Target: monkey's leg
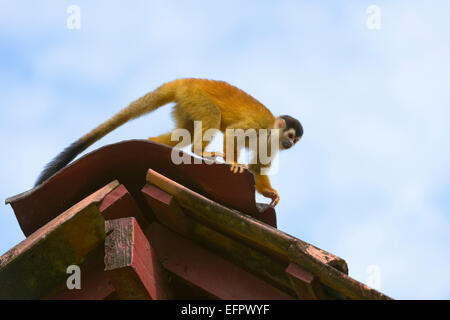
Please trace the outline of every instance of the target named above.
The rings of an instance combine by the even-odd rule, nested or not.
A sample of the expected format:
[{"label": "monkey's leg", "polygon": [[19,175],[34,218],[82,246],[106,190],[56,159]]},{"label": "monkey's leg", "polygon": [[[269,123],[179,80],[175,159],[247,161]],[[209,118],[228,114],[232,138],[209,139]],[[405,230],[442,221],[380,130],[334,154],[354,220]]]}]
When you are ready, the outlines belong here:
[{"label": "monkey's leg", "polygon": [[224,153],[220,152],[206,152],[203,154],[208,153],[207,157],[208,156],[212,158],[215,158],[220,157],[225,159],[225,157]]},{"label": "monkey's leg", "polygon": [[280,200],[280,196],[276,190],[272,188],[268,175],[261,175],[261,166],[257,164],[249,164],[249,170],[253,173],[255,181],[255,187],[256,191],[264,196],[269,198],[273,201],[269,204],[274,207],[277,205]]},{"label": "monkey's leg", "polygon": [[[224,153],[223,157],[226,163],[230,164],[230,170],[234,173],[240,173],[244,172],[244,169],[248,169],[247,165],[238,163],[241,149],[244,146],[239,146],[237,136],[233,135],[228,136],[227,130],[224,135],[224,143],[223,150],[224,148]],[[239,129],[239,124],[237,124],[233,126],[233,128],[229,127],[226,129],[232,129],[234,128]]]},{"label": "monkey's leg", "polygon": [[[230,170],[234,173],[243,173],[244,169],[248,169],[247,165],[239,163],[238,160],[239,160],[240,152],[239,148],[237,148],[235,143],[232,153],[231,157],[229,151],[228,154],[224,155],[223,158],[224,158],[226,163],[230,164]],[[226,142],[224,142],[225,147],[226,146]],[[228,158],[226,157],[229,156]]]},{"label": "monkey's leg", "polygon": [[[176,123],[177,128],[182,128],[186,129],[190,132],[192,144],[192,152],[200,157],[212,159],[222,156],[222,154],[218,152],[205,152],[206,147],[208,146],[213,136],[208,130],[213,129],[219,132],[221,120],[221,111],[208,99],[201,96],[197,98],[195,105],[191,103],[178,103],[173,110],[172,115]],[[204,137],[206,132],[208,133],[208,137]]]},{"label": "monkey's leg", "polygon": [[173,147],[177,145],[178,145],[179,141],[175,140],[176,141],[172,141],[171,136],[172,136],[172,132],[168,132],[170,133],[162,134],[156,137],[152,137],[148,138],[148,140],[156,142],[167,145],[168,146]]},{"label": "monkey's leg", "polygon": [[[214,158],[223,156],[223,154],[219,152],[206,152],[205,150],[210,143],[214,135],[218,132],[220,127],[221,117],[220,113],[211,113],[209,116],[197,121],[201,121],[201,130],[198,128],[194,129],[194,135],[193,139],[192,152],[199,156],[206,158]],[[207,135],[204,134],[207,133]]]},{"label": "monkey's leg", "polygon": [[[180,109],[179,105],[176,105],[172,112],[172,116],[174,120],[176,125],[176,129],[171,132],[164,134],[162,134],[156,137],[152,137],[148,138],[149,140],[167,145],[171,147],[177,146],[179,148],[183,148],[191,144],[193,133],[193,122],[188,120],[185,114]],[[176,138],[173,142],[171,138],[177,129],[185,129],[189,131],[190,137],[183,137],[182,133],[175,136],[181,136],[182,140],[180,143]]]}]

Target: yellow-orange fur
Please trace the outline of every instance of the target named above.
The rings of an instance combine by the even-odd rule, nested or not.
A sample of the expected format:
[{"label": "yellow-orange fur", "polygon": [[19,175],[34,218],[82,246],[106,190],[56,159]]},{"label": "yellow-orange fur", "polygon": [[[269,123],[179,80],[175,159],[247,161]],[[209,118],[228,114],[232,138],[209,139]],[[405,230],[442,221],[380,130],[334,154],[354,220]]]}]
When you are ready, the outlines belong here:
[{"label": "yellow-orange fur", "polygon": [[[202,121],[202,134],[209,129],[217,129],[223,132],[228,128],[248,130],[252,128],[256,130],[273,128],[275,118],[267,108],[255,99],[243,91],[225,82],[202,79],[194,79],[180,79],[165,84],[135,101],[104,123],[83,137],[82,141],[87,141],[91,144],[124,123],[156,109],[161,106],[170,102],[176,102],[173,113],[177,128],[184,128],[190,131],[192,138],[194,135],[193,121]],[[254,174],[256,191],[266,196],[279,199],[278,193],[272,188],[268,176],[260,174],[261,165],[257,163],[249,166],[250,171]],[[149,138],[150,140],[171,146],[177,145],[178,141],[171,141],[171,131],[157,137]],[[202,153],[208,145],[209,141],[202,141]],[[239,150],[235,150],[234,159],[238,160]]]}]

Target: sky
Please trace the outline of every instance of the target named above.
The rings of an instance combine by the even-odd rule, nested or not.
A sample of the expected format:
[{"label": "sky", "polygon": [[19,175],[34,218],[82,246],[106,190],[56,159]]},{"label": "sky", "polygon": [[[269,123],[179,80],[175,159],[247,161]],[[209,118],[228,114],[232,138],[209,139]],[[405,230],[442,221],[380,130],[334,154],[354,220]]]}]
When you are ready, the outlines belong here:
[{"label": "sky", "polygon": [[[446,1],[219,1],[25,1],[0,1],[0,150],[0,198],[4,199],[30,189],[44,165],[65,147],[105,120],[132,101],[165,82],[184,77],[206,78],[226,81],[246,91],[264,104],[276,115],[289,114],[299,119],[304,127],[304,137],[293,149],[279,154],[279,171],[270,178],[282,199],[276,208],[279,229],[347,260],[350,276],[375,288],[396,299],[450,299],[450,147],[450,129],[447,124],[450,119],[450,3]],[[84,154],[103,145],[129,139],[143,139],[170,131],[173,127],[169,105],[121,127],[90,147]],[[0,255],[24,239],[11,207],[0,205]],[[68,29],[67,22],[71,15],[66,11],[72,4],[80,8],[80,29]],[[366,12],[371,5],[377,5],[380,29],[370,27],[374,11]],[[268,203],[267,198],[257,195],[257,200]]]}]

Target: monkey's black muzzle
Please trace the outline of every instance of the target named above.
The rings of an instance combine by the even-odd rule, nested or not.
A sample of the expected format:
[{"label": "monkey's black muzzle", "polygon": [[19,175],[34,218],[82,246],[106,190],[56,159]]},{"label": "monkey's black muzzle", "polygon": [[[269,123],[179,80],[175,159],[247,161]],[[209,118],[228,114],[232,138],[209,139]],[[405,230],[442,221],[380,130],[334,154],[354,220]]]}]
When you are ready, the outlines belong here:
[{"label": "monkey's black muzzle", "polygon": [[288,140],[283,140],[282,143],[282,147],[285,149],[289,149],[292,145],[292,143]]}]

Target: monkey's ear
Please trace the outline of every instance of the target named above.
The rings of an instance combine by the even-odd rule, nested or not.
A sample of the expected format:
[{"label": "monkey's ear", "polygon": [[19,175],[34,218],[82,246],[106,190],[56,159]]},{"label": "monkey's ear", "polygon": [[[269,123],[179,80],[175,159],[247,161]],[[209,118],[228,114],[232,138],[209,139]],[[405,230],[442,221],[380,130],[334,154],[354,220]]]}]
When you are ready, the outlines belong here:
[{"label": "monkey's ear", "polygon": [[283,118],[279,117],[275,119],[274,126],[275,129],[282,129],[286,128],[286,122]]}]

